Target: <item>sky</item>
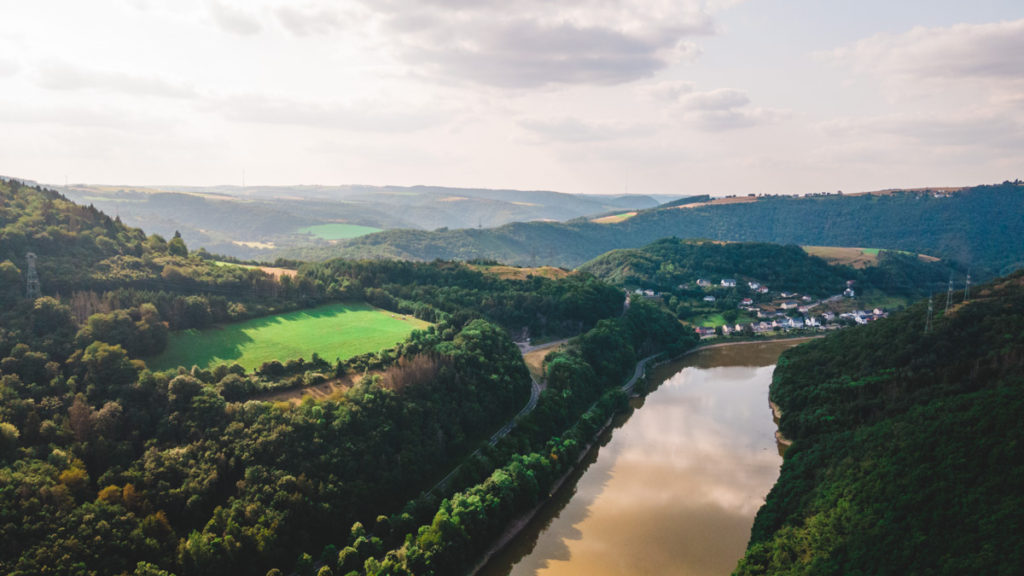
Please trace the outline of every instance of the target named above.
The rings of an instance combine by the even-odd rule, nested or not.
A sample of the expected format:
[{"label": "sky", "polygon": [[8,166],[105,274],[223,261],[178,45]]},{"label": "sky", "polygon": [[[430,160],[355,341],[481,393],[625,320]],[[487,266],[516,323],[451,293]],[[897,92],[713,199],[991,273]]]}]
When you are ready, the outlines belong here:
[{"label": "sky", "polygon": [[53,184],[168,185],[415,185],[556,190],[569,193],[778,194],[983,184],[1024,177],[1024,3],[1019,0],[558,0],[89,0],[0,0],[0,174]]}]

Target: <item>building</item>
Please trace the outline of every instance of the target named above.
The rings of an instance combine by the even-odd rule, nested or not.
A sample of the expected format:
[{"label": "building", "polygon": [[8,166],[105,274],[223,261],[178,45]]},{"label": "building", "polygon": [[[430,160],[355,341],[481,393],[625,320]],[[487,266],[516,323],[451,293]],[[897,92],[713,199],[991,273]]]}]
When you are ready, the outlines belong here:
[{"label": "building", "polygon": [[780,309],[785,310],[797,309],[799,305],[796,301],[788,300],[780,304]]},{"label": "building", "polygon": [[723,278],[720,282],[720,286],[729,288],[736,287],[737,283],[736,279],[727,278]]}]

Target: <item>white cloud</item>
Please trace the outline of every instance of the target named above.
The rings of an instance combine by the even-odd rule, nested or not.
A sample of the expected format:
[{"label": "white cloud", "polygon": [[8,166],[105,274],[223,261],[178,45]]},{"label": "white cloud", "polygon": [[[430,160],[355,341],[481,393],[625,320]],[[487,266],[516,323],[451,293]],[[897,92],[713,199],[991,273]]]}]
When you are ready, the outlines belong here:
[{"label": "white cloud", "polygon": [[536,0],[487,1],[477,2],[435,0],[427,5],[409,0],[377,1],[365,3],[397,42],[395,56],[418,71],[425,71],[441,77],[464,79],[487,85],[514,88],[527,88],[558,84],[607,85],[623,83],[651,76],[673,63],[694,58],[699,52],[691,38],[714,33],[713,19],[701,3],[660,0],[630,1],[622,0],[581,0],[553,3]]},{"label": "white cloud", "polygon": [[749,97],[743,92],[731,89],[718,89],[710,91],[690,94],[681,99],[681,104],[684,109],[700,111],[725,111],[744,106],[750,103]]},{"label": "white cloud", "polygon": [[952,147],[970,149],[982,148],[1024,151],[1024,124],[1021,120],[990,112],[969,112],[959,114],[932,115],[920,114],[897,114],[864,118],[844,118],[822,123],[820,127],[826,135],[842,138],[860,138],[874,136],[885,136],[902,138],[936,147]]},{"label": "white cloud", "polygon": [[0,58],[0,78],[5,77],[11,77],[16,75],[21,71],[21,67],[20,63],[14,60],[4,58]]},{"label": "white cloud", "polygon": [[224,30],[232,33],[245,36],[258,34],[262,31],[263,27],[258,17],[251,14],[244,10],[217,0],[210,0],[207,5],[210,13],[216,24]]},{"label": "white cloud", "polygon": [[645,134],[651,131],[652,127],[646,125],[617,123],[592,122],[570,117],[559,118],[523,118],[516,123],[523,129],[546,140],[568,142],[589,142],[611,140],[636,136]]},{"label": "white cloud", "polygon": [[430,109],[397,103],[386,103],[379,100],[369,100],[351,103],[298,101],[286,98],[278,98],[259,95],[241,95],[228,97],[210,105],[211,109],[230,121],[260,124],[301,126],[324,129],[334,129],[358,132],[371,132],[394,133],[412,132],[436,126],[444,120],[450,112],[442,109]]},{"label": "white cloud", "polygon": [[154,76],[135,75],[121,72],[81,68],[62,61],[48,61],[38,67],[36,81],[39,86],[53,90],[84,90],[88,89],[111,92],[172,98],[192,98],[196,96],[194,88],[179,82],[175,82]]},{"label": "white cloud", "polygon": [[998,78],[1018,80],[1024,77],[1024,19],[1019,20],[982,24],[960,24],[944,28],[917,27],[905,33],[896,35],[877,35],[822,55],[827,59],[864,73],[877,74],[891,74],[918,79],[961,80],[971,78]]},{"label": "white cloud", "polygon": [[116,129],[115,130],[133,131],[139,129],[149,129],[163,125],[160,121],[150,118],[144,118],[136,114],[107,107],[79,106],[45,106],[9,101],[0,103],[0,123],[9,124],[47,124],[64,127]]},{"label": "white cloud", "polygon": [[342,29],[350,25],[347,17],[333,7],[327,6],[320,7],[314,6],[297,6],[291,4],[284,6],[280,6],[275,11],[275,15],[283,27],[296,36],[305,36],[329,34]]},{"label": "white cloud", "polygon": [[785,115],[785,112],[751,105],[750,98],[745,92],[733,89],[722,88],[708,91],[687,93],[680,96],[676,108],[686,122],[701,130],[712,132],[719,132],[745,128],[775,122]]},{"label": "white cloud", "polygon": [[640,91],[642,96],[654,101],[673,104],[679,103],[683,97],[693,92],[695,88],[693,82],[675,81],[664,81],[640,87]]}]

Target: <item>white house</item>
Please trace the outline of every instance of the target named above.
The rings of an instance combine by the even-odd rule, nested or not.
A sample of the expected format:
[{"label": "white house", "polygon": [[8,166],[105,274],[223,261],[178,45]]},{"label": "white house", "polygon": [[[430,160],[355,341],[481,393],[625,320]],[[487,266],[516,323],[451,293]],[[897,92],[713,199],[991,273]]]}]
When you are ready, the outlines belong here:
[{"label": "white house", "polygon": [[780,306],[781,310],[787,310],[794,309],[798,308],[799,304],[796,301],[788,300],[783,302]]},{"label": "white house", "polygon": [[736,287],[737,283],[738,282],[734,279],[728,278],[723,278],[720,282],[721,286],[726,287]]}]

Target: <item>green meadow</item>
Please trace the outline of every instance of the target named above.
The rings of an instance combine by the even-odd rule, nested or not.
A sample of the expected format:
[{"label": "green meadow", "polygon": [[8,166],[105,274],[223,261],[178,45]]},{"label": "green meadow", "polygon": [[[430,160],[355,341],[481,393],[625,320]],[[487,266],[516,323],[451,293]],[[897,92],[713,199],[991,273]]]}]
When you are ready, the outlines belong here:
[{"label": "green meadow", "polygon": [[265,362],[273,360],[285,361],[301,357],[309,360],[314,352],[329,361],[339,358],[343,359],[388,348],[403,340],[415,329],[425,329],[429,324],[410,316],[403,317],[362,303],[340,303],[201,330],[187,330],[171,333],[165,352],[145,360],[152,370],[165,370],[179,366],[208,368],[223,363],[238,363],[248,370],[255,369]]},{"label": "green meadow", "polygon": [[381,231],[381,229],[367,226],[339,223],[326,224],[310,226],[299,229],[298,232],[312,235],[325,240],[338,240],[354,238],[365,235]]}]

